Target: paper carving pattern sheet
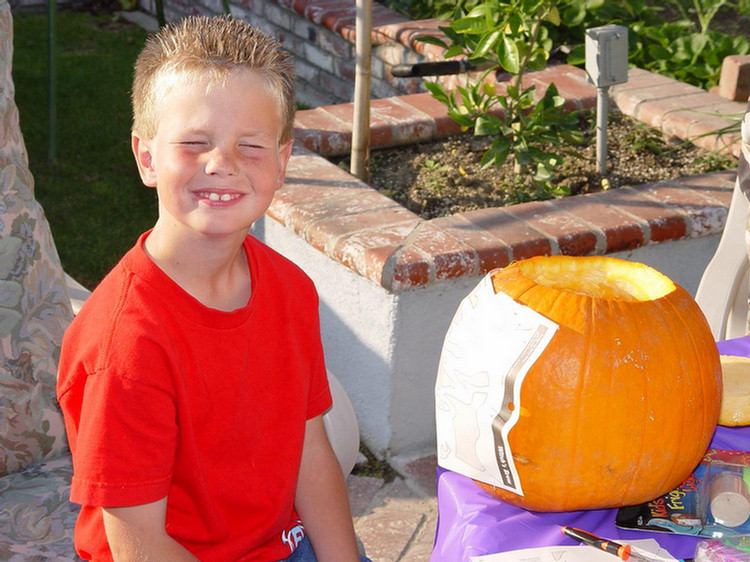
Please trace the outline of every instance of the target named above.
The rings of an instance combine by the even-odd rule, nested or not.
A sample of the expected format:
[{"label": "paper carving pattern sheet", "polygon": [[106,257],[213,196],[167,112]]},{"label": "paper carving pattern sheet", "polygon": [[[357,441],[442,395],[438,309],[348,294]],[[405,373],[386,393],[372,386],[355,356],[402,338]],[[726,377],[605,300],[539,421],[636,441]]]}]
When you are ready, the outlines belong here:
[{"label": "paper carving pattern sheet", "polygon": [[524,376],[549,343],[557,329],[556,324],[504,294],[494,292],[490,272],[460,304],[445,338],[435,389],[438,450],[438,462],[442,467],[490,484],[522,494],[522,489],[508,444],[508,433],[517,420],[521,406],[520,393]]}]

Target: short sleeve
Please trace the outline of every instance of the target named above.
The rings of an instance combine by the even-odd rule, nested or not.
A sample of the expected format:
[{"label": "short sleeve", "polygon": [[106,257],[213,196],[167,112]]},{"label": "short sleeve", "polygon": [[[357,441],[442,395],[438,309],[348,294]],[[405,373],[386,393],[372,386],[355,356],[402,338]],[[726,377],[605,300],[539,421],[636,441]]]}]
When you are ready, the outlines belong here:
[{"label": "short sleeve", "polygon": [[[169,385],[158,383],[159,363],[142,357],[140,363],[146,363],[141,369],[131,364],[131,369],[141,374],[138,379],[119,372],[103,371],[87,376],[76,447],[74,454],[74,475],[71,490],[71,501],[85,505],[102,506],[124,506],[148,503],[165,497],[168,493],[174,466],[178,435],[175,400]],[[151,374],[154,381],[148,380]]]}]

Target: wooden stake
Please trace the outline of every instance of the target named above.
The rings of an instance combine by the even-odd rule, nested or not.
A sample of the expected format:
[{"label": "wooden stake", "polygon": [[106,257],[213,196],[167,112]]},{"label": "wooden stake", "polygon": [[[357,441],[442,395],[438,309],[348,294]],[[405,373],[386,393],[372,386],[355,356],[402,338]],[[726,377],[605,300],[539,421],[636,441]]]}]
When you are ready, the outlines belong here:
[{"label": "wooden stake", "polygon": [[350,165],[351,173],[363,181],[369,181],[370,115],[371,44],[372,10],[372,0],[356,0],[356,64],[354,98],[354,114],[351,159]]}]

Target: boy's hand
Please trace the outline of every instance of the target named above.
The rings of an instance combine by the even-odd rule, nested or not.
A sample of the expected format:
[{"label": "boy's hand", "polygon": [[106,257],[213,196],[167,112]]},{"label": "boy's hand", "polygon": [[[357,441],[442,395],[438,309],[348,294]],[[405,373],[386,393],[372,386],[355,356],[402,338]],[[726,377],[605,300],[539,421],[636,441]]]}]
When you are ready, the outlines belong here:
[{"label": "boy's hand", "polygon": [[310,539],[319,562],[358,562],[360,558],[358,552],[348,498],[348,490],[338,461],[329,442],[321,415],[307,421],[295,506]]},{"label": "boy's hand", "polygon": [[176,562],[200,562],[191,553],[166,533],[165,526],[167,501],[166,497],[156,502],[129,507],[109,508],[102,508],[105,532],[115,562],[161,562],[165,561]]}]

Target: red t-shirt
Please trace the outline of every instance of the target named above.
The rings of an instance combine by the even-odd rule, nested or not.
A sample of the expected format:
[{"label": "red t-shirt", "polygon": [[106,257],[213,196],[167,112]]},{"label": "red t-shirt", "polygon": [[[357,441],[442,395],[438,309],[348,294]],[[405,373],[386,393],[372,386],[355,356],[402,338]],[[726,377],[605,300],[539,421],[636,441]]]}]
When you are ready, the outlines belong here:
[{"label": "red t-shirt", "polygon": [[246,307],[228,313],[207,308],[180,288],[149,259],[142,248],[147,232],[109,275],[102,281],[65,334],[59,368],[58,395],[64,414],[75,467],[70,500],[83,505],[74,536],[80,557],[104,562],[112,560],[103,527],[100,506],[111,507],[146,504],[168,496],[166,530],[202,561],[269,561],[287,558],[301,537],[298,519],[293,506],[306,420],[324,413],[331,405],[318,323],[318,298],[312,282],[298,267],[250,236],[245,243],[252,281],[252,295]]}]

